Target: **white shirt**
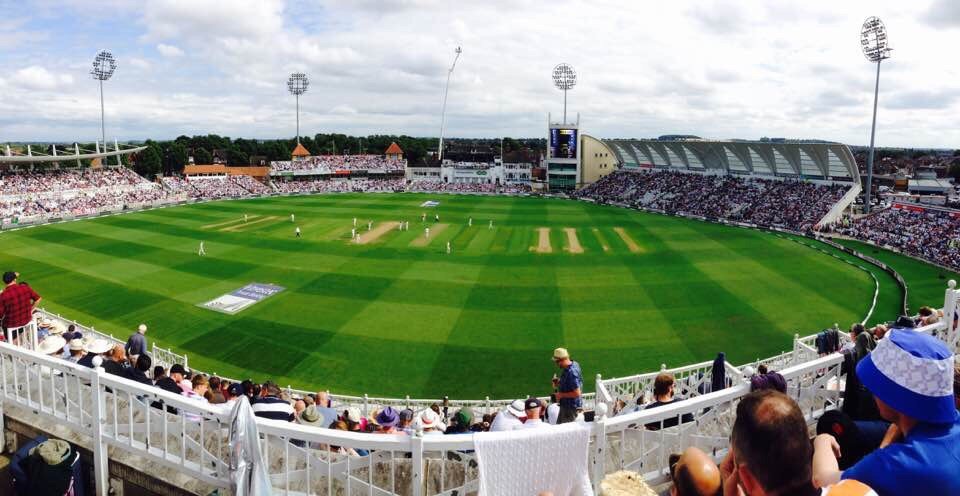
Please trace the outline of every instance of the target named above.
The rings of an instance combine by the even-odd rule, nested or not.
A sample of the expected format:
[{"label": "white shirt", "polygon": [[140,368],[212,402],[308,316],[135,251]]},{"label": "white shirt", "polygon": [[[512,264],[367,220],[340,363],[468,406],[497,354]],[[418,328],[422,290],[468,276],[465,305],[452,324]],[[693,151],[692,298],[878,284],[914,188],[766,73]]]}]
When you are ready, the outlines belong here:
[{"label": "white shirt", "polygon": [[507,410],[501,410],[496,416],[491,424],[490,430],[491,432],[500,431],[507,431],[516,429],[522,427],[523,423],[519,418],[515,416]]},{"label": "white shirt", "polygon": [[550,424],[545,423],[540,419],[529,419],[523,423],[515,429],[521,429],[542,428],[546,427]]}]

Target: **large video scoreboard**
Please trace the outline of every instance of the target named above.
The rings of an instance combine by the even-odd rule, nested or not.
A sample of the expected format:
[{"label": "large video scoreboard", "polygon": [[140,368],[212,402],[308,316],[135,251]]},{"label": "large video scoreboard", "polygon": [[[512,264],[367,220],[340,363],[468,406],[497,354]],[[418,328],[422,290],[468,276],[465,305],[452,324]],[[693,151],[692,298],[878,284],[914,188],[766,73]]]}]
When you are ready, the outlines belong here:
[{"label": "large video scoreboard", "polygon": [[550,158],[577,159],[577,129],[557,128],[550,128]]}]

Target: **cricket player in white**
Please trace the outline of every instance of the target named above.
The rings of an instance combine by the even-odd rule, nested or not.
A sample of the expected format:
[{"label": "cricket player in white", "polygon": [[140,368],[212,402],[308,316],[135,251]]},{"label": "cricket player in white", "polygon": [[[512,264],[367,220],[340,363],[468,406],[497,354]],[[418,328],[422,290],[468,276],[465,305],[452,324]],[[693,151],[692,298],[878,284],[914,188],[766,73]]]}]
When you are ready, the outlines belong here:
[{"label": "cricket player in white", "polygon": [[425,238],[429,238],[430,230],[429,226],[428,228],[427,226],[425,229]]},{"label": "cricket player in white", "polygon": [[426,217],[426,213],[424,212],[422,213],[422,217],[421,221],[424,222],[425,222]]},{"label": "cricket player in white", "polygon": [[356,227],[357,225],[357,219],[355,216],[353,219],[353,227]]},{"label": "cricket player in white", "polygon": [[472,217],[469,217],[468,220],[468,227],[472,227]]},{"label": "cricket player in white", "polygon": [[298,225],[295,229],[295,236],[298,238],[302,237],[301,236],[301,231],[299,226]]},{"label": "cricket player in white", "polygon": [[372,221],[368,221],[368,231],[372,230],[372,226],[373,222]]},{"label": "cricket player in white", "polygon": [[357,235],[356,230],[356,228],[353,228],[351,231],[351,239],[354,240],[355,240]]},{"label": "cricket player in white", "polygon": [[440,218],[439,219],[439,214],[435,214],[435,222],[439,222]]},{"label": "cricket player in white", "polygon": [[493,220],[490,220],[488,229],[491,230],[493,229],[494,225]]},{"label": "cricket player in white", "polygon": [[202,256],[206,254],[205,252],[204,243],[205,242],[201,241],[199,246],[198,255]]},{"label": "cricket player in white", "polygon": [[294,223],[295,222],[295,218],[294,214],[291,214],[290,217],[291,223]]},{"label": "cricket player in white", "polygon": [[448,241],[446,244],[446,250],[447,254],[450,254],[451,252],[451,243]]},{"label": "cricket player in white", "polygon": [[244,214],[244,222],[247,223],[248,221],[248,215],[246,214]]}]

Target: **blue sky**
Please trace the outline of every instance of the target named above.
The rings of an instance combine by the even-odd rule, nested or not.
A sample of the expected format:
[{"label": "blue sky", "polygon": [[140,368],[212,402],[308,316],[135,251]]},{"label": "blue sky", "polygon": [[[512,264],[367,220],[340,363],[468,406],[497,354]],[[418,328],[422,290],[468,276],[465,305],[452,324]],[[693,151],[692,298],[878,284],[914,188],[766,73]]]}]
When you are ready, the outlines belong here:
[{"label": "blue sky", "polygon": [[960,36],[960,2],[947,0],[891,1],[727,1],[655,2],[490,0],[483,2],[419,0],[151,0],[144,2],[114,0],[0,1],[0,141],[90,140],[99,135],[98,87],[87,72],[97,49],[110,49],[120,62],[114,78],[105,84],[108,139],[171,138],[181,134],[215,134],[254,138],[288,137],[294,135],[294,102],[284,86],[289,72],[306,71],[312,84],[301,100],[301,132],[387,133],[436,136],[445,72],[459,43],[464,51],[451,82],[447,130],[451,136],[542,136],[547,112],[562,112],[562,94],[551,86],[550,70],[558,62],[568,62],[578,69],[579,84],[569,95],[569,113],[580,113],[584,132],[601,137],[644,137],[678,133],[715,138],[802,137],[865,144],[869,136],[873,71],[859,50],[858,30],[865,16],[878,15],[887,23],[894,57],[883,64],[878,145],[960,148],[960,126],[954,125],[960,106],[960,69],[953,61]]}]

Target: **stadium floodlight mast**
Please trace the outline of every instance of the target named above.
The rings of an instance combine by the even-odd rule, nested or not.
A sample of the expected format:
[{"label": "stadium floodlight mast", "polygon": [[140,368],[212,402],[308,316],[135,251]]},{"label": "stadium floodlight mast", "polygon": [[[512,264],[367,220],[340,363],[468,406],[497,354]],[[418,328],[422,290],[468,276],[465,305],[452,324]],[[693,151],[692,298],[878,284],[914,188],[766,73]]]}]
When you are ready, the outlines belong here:
[{"label": "stadium floodlight mast", "polygon": [[296,122],[297,144],[300,144],[299,123],[299,96],[305,93],[309,85],[309,81],[305,73],[292,73],[287,81],[288,91],[296,97]]},{"label": "stadium floodlight mast", "polygon": [[867,182],[865,196],[864,212],[869,213],[871,209],[872,176],[873,172],[875,134],[880,70],[880,62],[890,57],[890,49],[888,45],[887,33],[883,22],[877,17],[867,17],[862,26],[861,33],[861,47],[866,58],[871,62],[876,63],[876,74],[872,124],[869,149],[867,159]]},{"label": "stadium floodlight mast", "polygon": [[576,85],[577,77],[575,70],[568,64],[562,63],[555,66],[552,74],[554,85],[556,87],[564,92],[564,104],[563,121],[565,125],[567,121],[567,91],[571,89]]},{"label": "stadium floodlight mast", "polygon": [[448,71],[445,89],[443,98],[441,116],[441,125],[439,142],[438,147],[438,159],[442,164],[443,147],[445,124],[445,112],[449,87],[451,77],[457,62],[462,52],[462,48],[458,45],[455,49],[455,57]]},{"label": "stadium floodlight mast", "polygon": [[103,150],[106,151],[104,115],[103,82],[111,78],[117,66],[117,64],[111,52],[106,50],[102,50],[97,53],[94,59],[90,73],[93,78],[99,81],[101,110],[101,135],[103,146]]}]

